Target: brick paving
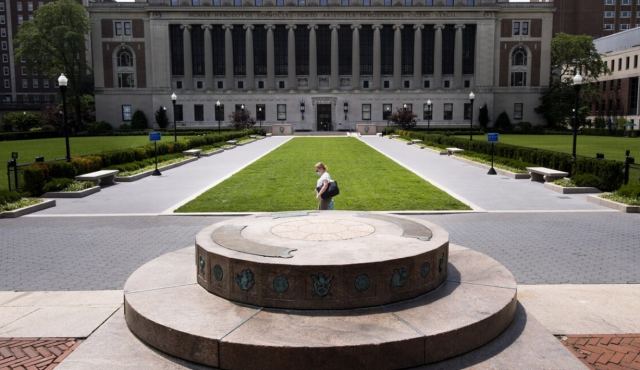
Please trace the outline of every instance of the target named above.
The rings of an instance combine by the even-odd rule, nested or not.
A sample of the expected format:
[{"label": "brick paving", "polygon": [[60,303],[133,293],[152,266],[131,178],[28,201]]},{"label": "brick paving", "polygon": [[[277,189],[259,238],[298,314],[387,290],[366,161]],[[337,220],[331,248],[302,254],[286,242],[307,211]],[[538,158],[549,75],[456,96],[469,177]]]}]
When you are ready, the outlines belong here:
[{"label": "brick paving", "polygon": [[0,338],[0,370],[49,370],[54,368],[68,356],[82,341],[74,338]]},{"label": "brick paving", "polygon": [[619,335],[592,335],[588,336],[572,335],[561,336],[560,340],[566,346],[584,363],[592,369],[621,370],[640,370],[640,334],[623,334]]}]

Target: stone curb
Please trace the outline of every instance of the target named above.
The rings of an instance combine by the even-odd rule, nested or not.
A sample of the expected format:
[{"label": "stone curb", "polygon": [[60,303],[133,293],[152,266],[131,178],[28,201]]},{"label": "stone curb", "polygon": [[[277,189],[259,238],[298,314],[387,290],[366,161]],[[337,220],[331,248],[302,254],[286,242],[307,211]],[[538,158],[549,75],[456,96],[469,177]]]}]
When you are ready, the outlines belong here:
[{"label": "stone curb", "polygon": [[[115,182],[133,182],[152,175],[155,170],[149,170],[136,175],[119,177],[115,177]],[[158,170],[163,171],[169,170],[183,165],[195,161],[199,159],[196,157],[192,157],[180,162],[175,163],[160,167],[158,167]]]},{"label": "stone curb", "polygon": [[605,199],[598,195],[587,195],[587,201],[601,206],[611,208],[619,211],[625,213],[640,213],[640,206],[629,205],[611,200]]},{"label": "stone curb", "polygon": [[[375,214],[386,214],[409,215],[435,215],[458,214],[466,214],[487,213],[486,211],[468,210],[398,210],[394,211],[368,211],[368,213]],[[277,212],[248,211],[244,212],[186,212],[163,214],[159,214],[165,216],[237,216],[260,215],[270,215],[275,213],[298,212],[303,212],[301,211],[283,211]],[[345,211],[349,211],[358,212],[353,210],[342,210]],[[317,212],[317,210],[311,210],[311,212]]]},{"label": "stone curb", "polygon": [[200,154],[201,157],[207,157],[224,152],[224,150],[223,149],[219,149],[209,152]]},{"label": "stone curb", "polygon": [[63,191],[57,192],[47,192],[40,197],[45,198],[82,198],[98,192],[101,190],[100,186],[95,186],[90,188],[79,191],[61,192]]},{"label": "stone curb", "polygon": [[563,194],[582,194],[601,193],[601,191],[594,187],[565,187],[549,182],[544,183],[544,187],[555,192]]},{"label": "stone curb", "polygon": [[[494,166],[494,168],[498,174],[509,177],[515,179],[530,179],[530,175],[527,173],[517,173],[502,169]],[[491,166],[486,164],[474,161],[469,159],[456,156],[450,156],[457,160],[465,162],[475,166],[485,168],[490,170]]]},{"label": "stone curb", "polygon": [[45,200],[40,203],[10,211],[7,211],[0,213],[0,218],[16,218],[25,215],[40,211],[41,210],[53,207],[56,205],[56,201],[52,199],[50,200]]}]

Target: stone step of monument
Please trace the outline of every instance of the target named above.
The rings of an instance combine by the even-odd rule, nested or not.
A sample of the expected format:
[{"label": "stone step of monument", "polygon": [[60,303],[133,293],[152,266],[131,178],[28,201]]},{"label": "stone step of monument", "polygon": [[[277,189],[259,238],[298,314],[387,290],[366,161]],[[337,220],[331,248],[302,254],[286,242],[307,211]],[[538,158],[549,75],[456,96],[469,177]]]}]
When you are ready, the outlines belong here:
[{"label": "stone step of monument", "polygon": [[345,310],[293,310],[266,308],[233,302],[210,293],[196,283],[195,248],[188,248],[161,256],[137,269],[125,285],[125,317],[130,330],[145,343],[172,356],[222,369],[352,369],[356,368],[377,369],[409,368],[454,357],[484,345],[508,328],[513,319],[517,304],[515,279],[505,267],[484,254],[452,245],[450,249],[447,279],[439,288],[411,300],[377,307]]}]

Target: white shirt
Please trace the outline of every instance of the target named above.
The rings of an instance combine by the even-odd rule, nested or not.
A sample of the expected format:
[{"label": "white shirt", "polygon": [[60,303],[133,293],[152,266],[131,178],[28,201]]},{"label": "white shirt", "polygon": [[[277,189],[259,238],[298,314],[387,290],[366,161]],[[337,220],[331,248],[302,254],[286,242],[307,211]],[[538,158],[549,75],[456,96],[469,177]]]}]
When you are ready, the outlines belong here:
[{"label": "white shirt", "polygon": [[316,189],[322,186],[325,180],[329,182],[330,182],[334,181],[332,180],[330,174],[326,171],[317,179]]}]

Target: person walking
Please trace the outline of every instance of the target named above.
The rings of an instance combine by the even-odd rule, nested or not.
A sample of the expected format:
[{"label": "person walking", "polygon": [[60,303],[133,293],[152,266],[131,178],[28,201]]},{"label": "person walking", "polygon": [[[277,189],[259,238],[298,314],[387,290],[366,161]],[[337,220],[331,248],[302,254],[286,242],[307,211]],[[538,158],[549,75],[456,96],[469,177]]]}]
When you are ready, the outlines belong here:
[{"label": "person walking", "polygon": [[316,184],[316,198],[319,202],[318,209],[321,210],[328,210],[333,208],[333,202],[332,198],[327,192],[329,188],[331,182],[333,181],[324,163],[318,162],[315,166],[316,173],[319,177]]}]

